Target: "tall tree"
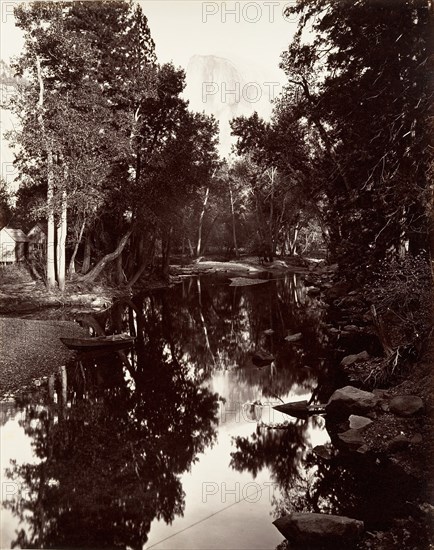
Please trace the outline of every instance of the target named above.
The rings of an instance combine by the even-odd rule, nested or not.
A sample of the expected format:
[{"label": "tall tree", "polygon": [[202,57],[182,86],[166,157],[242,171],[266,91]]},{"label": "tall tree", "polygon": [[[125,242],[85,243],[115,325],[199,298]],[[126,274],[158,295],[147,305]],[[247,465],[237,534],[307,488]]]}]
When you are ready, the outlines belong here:
[{"label": "tall tree", "polygon": [[[316,187],[325,205],[333,256],[339,261],[343,271],[354,274],[354,268],[363,279],[383,258],[399,254],[406,245],[413,254],[427,248],[427,206],[429,195],[427,172],[429,157],[427,117],[431,100],[427,76],[429,29],[429,15],[428,2],[421,0],[400,0],[394,3],[363,0],[359,2],[334,2],[327,0],[300,0],[289,11],[300,15],[300,24],[293,41],[282,57],[282,67],[288,76],[288,86],[279,106],[280,111],[293,111],[300,120],[307,120],[317,143],[314,161],[317,168]],[[313,31],[313,40],[306,42],[304,38],[306,29]]]},{"label": "tall tree", "polygon": [[[99,1],[94,3],[84,2],[34,3],[17,7],[15,11],[18,26],[25,31],[26,40],[23,54],[16,66],[17,73],[26,75],[28,82],[20,99],[16,101],[16,111],[21,119],[22,129],[17,139],[22,151],[17,161],[21,171],[35,181],[35,177],[47,183],[47,216],[49,223],[49,242],[47,258],[48,285],[53,287],[54,247],[57,241],[57,276],[60,287],[64,288],[65,245],[67,230],[67,210],[74,212],[84,221],[98,214],[108,190],[115,184],[109,177],[113,167],[113,159],[131,161],[130,143],[134,132],[134,120],[140,116],[140,104],[153,90],[153,79],[155,60],[154,47],[145,17],[140,8],[123,1]],[[128,170],[121,184],[127,185],[130,178]],[[33,164],[39,166],[39,171],[28,167]],[[52,228],[56,220],[57,236]],[[41,139],[35,140],[37,134]]]}]

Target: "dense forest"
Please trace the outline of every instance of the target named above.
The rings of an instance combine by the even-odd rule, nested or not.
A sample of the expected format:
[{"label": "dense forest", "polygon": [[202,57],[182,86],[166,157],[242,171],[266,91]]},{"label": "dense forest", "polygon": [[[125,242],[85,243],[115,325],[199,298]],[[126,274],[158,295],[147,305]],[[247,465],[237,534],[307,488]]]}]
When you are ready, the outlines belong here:
[{"label": "dense forest", "polygon": [[285,90],[275,103],[271,121],[264,121],[256,114],[231,120],[231,129],[237,140],[234,153],[227,159],[218,158],[218,128],[214,117],[191,111],[182,94],[185,84],[185,71],[170,64],[159,65],[146,16],[139,5],[125,1],[30,3],[15,8],[16,25],[25,33],[25,47],[12,68],[18,84],[8,106],[20,122],[9,138],[15,147],[19,187],[13,201],[3,183],[0,189],[1,223],[28,229],[37,221],[47,225],[48,245],[45,258],[34,259],[34,269],[46,282],[48,288],[63,290],[68,282],[88,284],[101,279],[113,285],[130,288],[152,272],[167,278],[172,255],[189,259],[217,253],[229,259],[245,254],[266,254],[266,258],[313,253],[326,254],[329,261],[338,264],[341,276],[359,284],[391,272],[416,257],[417,269],[429,270],[432,209],[430,123],[432,96],[430,87],[429,26],[432,10],[425,0],[404,0],[396,2],[301,0],[287,10],[298,17],[298,29],[279,62],[287,77]]}]

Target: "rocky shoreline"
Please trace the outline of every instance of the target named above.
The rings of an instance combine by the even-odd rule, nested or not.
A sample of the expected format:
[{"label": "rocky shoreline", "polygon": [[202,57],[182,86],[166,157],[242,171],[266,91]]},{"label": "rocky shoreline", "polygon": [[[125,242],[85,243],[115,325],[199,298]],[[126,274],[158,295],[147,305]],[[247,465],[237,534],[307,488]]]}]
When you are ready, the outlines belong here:
[{"label": "rocky shoreline", "polygon": [[343,464],[352,466],[354,476],[366,475],[369,470],[375,477],[379,469],[392,473],[391,492],[397,486],[404,491],[397,499],[405,497],[405,513],[400,510],[387,526],[369,530],[356,518],[313,513],[291,514],[278,519],[274,524],[291,543],[291,548],[347,548],[385,550],[401,548],[419,550],[432,548],[434,540],[434,444],[433,440],[434,424],[434,345],[431,332],[420,346],[398,341],[396,329],[392,337],[387,338],[386,327],[377,318],[375,308],[362,289],[354,291],[348,283],[336,282],[333,272],[312,271],[305,277],[308,293],[322,301],[328,312],[328,321],[325,328],[330,345],[335,349],[337,378],[345,381],[333,392],[325,406],[326,426],[331,438],[332,445],[315,447],[312,451],[316,461],[337,469]]}]

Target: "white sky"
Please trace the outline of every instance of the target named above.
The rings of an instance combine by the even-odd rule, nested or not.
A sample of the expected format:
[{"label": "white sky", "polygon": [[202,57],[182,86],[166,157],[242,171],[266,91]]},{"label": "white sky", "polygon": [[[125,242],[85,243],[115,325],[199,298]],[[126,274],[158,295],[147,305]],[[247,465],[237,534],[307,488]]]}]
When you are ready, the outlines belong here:
[{"label": "white sky", "polygon": [[282,79],[282,74],[278,67],[280,54],[288,45],[295,28],[295,23],[286,20],[282,14],[283,8],[291,2],[273,1],[251,1],[247,0],[222,2],[194,0],[141,0],[140,3],[149,20],[150,29],[156,44],[157,53],[160,63],[173,60],[175,64],[186,67],[190,57],[196,54],[203,55],[217,55],[235,61],[241,60],[250,65],[256,65],[274,74],[276,78]]},{"label": "white sky", "polygon": [[[282,86],[285,80],[283,73],[278,67],[281,52],[287,48],[295,29],[296,21],[284,19],[283,9],[295,1],[262,0],[254,1],[247,0],[233,1],[172,0],[139,0],[144,12],[148,18],[152,36],[155,42],[158,61],[162,63],[172,61],[176,66],[187,67],[190,58],[194,55],[212,55],[227,58],[244,74],[249,82],[253,81],[262,87],[264,81],[277,83]],[[8,0],[0,0],[1,11],[0,34],[0,58],[9,63],[11,57],[20,53],[23,41],[20,31],[14,25],[13,9],[19,2]],[[1,175],[12,184],[13,175],[11,167],[12,153],[2,138],[1,149]],[[11,127],[12,121],[7,113],[2,112],[1,121],[1,133]],[[261,113],[262,106],[258,105],[258,112],[267,117],[266,109]]]}]

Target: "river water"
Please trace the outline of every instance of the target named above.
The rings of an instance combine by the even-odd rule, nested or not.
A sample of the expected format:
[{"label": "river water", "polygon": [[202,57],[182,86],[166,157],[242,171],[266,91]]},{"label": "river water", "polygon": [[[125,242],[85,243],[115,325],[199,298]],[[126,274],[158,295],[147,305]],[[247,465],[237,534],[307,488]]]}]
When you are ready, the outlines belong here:
[{"label": "river water", "polygon": [[[273,406],[283,402],[311,399],[321,402],[331,390],[325,383],[332,356],[324,330],[324,308],[316,298],[310,297],[298,276],[291,275],[256,285],[236,287],[223,277],[189,278],[169,289],[152,292],[117,302],[113,307],[90,321],[108,332],[128,332],[137,337],[134,349],[129,352],[79,356],[68,365],[53,365],[53,375],[32,384],[25,391],[1,402],[2,534],[1,547],[65,548],[246,549],[276,548],[284,539],[271,522],[284,513],[302,510],[360,512],[360,501],[349,496],[349,489],[357,495],[352,478],[345,482],[345,468],[332,468],[311,451],[317,445],[332,449],[322,416],[299,420],[275,411]],[[270,365],[258,367],[252,358],[259,349],[275,357]],[[285,336],[301,332],[302,340],[293,344],[285,341]]]}]

